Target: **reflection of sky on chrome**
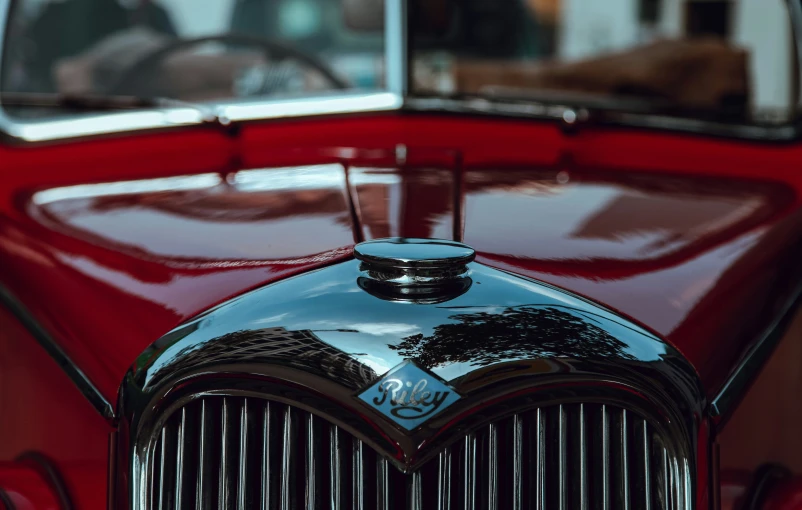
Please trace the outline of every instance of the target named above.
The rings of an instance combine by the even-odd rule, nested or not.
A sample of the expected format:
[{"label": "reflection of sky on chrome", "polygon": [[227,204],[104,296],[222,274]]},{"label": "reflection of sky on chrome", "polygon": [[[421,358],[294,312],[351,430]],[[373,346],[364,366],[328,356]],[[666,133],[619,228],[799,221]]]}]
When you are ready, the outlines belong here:
[{"label": "reflection of sky on chrome", "polygon": [[[405,360],[395,352],[390,350],[387,346],[397,344],[401,338],[422,332],[417,325],[401,323],[338,323],[334,321],[317,321],[310,329],[323,341],[351,355],[360,362],[366,364],[379,375],[383,374]],[[359,333],[331,331],[325,329],[349,329],[359,331]]]},{"label": "reflection of sky on chrome", "polygon": [[407,336],[419,333],[420,330],[417,326],[406,323],[379,323],[360,323],[347,325],[345,329],[352,329],[360,331],[362,333],[375,336],[390,335]]}]

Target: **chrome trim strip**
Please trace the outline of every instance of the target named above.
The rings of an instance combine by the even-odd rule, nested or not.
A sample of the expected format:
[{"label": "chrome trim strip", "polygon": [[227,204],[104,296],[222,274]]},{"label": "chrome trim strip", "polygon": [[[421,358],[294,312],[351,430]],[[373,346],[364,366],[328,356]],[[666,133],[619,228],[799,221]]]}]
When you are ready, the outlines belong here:
[{"label": "chrome trim strip", "polygon": [[[796,124],[769,126],[742,124],[729,124],[681,117],[613,111],[597,112],[596,123],[617,126],[685,132],[707,136],[774,142],[792,141],[800,137],[801,126]],[[500,117],[563,121],[565,113],[585,109],[575,105],[565,105],[530,102],[505,101],[497,99],[481,98],[450,98],[409,96],[404,98],[404,111],[416,112],[462,114]]]},{"label": "chrome trim strip", "polygon": [[[248,419],[248,407],[247,409],[248,400],[244,399],[242,404],[240,416],[240,431],[239,460],[237,496],[237,504],[238,510],[245,510],[246,506],[246,473],[247,463],[248,441],[248,429],[247,425]],[[176,508],[180,510],[180,506]]]},{"label": "chrome trim strip", "polygon": [[387,89],[399,97],[405,97],[409,91],[410,71],[409,64],[407,28],[408,22],[407,0],[385,0],[385,59],[387,63],[386,70]]},{"label": "chrome trim strip", "polygon": [[229,468],[228,463],[229,439],[228,420],[229,422],[228,411],[228,400],[224,398],[221,411],[221,452],[218,499],[218,508],[229,508],[230,495],[229,494]]},{"label": "chrome trim strip", "polygon": [[105,418],[110,421],[114,419],[115,415],[114,410],[111,404],[94,384],[74,362],[67,355],[53,338],[49,331],[45,329],[27,308],[7,288],[0,284],[0,304],[8,310],[61,368],[93,407]]},{"label": "chrome trim strip", "polygon": [[798,285],[793,291],[790,297],[785,303],[775,319],[768,327],[744,356],[741,362],[732,372],[717,394],[713,397],[709,406],[708,414],[712,417],[717,428],[723,427],[745,394],[755,377],[761,370],[789,328],[798,310],[802,304],[802,285]]},{"label": "chrome trim strip", "polygon": [[186,408],[182,408],[181,413],[181,420],[178,427],[177,436],[176,474],[175,499],[175,508],[178,510],[182,509],[183,476],[184,468],[184,458],[185,436],[185,432],[187,424],[186,415]]},{"label": "chrome trim strip", "polygon": [[118,112],[72,117],[64,119],[41,121],[13,121],[0,107],[0,131],[16,139],[30,143],[81,138],[93,136],[195,126],[203,124],[206,119],[201,109],[180,107],[166,109]]},{"label": "chrome trim strip", "polygon": [[366,93],[360,92],[310,98],[256,102],[252,103],[239,103],[219,106],[218,111],[220,116],[235,122],[264,120],[357,113],[366,113],[399,110],[403,104],[402,96],[387,92]]},{"label": "chrome trim strip", "polygon": [[[213,123],[216,119],[224,127],[232,121],[240,122],[247,121],[378,112],[398,110],[404,105],[401,96],[386,92],[366,93],[361,91],[336,95],[279,100],[213,105],[200,104],[197,108],[174,108],[94,114],[57,120],[19,121],[12,120],[0,107],[0,133],[10,138],[12,142],[33,143],[73,140],[102,135],[125,134],[199,126]],[[211,119],[205,110],[215,112]]]}]

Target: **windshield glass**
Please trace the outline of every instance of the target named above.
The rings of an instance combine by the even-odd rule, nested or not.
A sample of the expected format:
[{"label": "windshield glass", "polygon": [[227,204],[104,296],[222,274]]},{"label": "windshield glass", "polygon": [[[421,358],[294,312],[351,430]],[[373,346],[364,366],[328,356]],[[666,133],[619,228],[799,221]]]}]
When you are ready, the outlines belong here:
[{"label": "windshield glass", "polygon": [[778,123],[790,120],[797,105],[798,70],[789,13],[785,0],[428,0],[413,10],[415,59],[413,87],[418,94],[462,95],[581,104],[634,111],[645,111],[742,122]]},{"label": "windshield glass", "polygon": [[383,87],[383,31],[380,26],[369,31],[352,30],[347,26],[341,0],[12,0],[3,52],[2,91],[8,93],[42,93],[112,95],[131,95],[139,97],[166,97],[188,101],[213,101],[240,98],[301,96],[346,89],[374,90]]},{"label": "windshield glass", "polygon": [[[460,99],[475,97],[531,103],[551,103],[740,123],[781,124],[793,120],[798,105],[799,70],[786,0],[408,0],[412,95]],[[0,77],[5,107],[11,94],[40,94],[157,97],[196,102],[319,96],[343,91],[385,89],[384,0],[11,0]],[[14,115],[39,116],[72,113],[40,106],[13,109]]]}]

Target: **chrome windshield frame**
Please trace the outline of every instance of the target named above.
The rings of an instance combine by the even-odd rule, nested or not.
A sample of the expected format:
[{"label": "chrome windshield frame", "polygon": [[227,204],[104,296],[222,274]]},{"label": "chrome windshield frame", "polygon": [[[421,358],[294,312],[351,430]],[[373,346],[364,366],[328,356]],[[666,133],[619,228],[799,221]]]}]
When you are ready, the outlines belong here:
[{"label": "chrome windshield frame", "polygon": [[[23,144],[61,141],[113,134],[154,131],[219,123],[225,125],[234,122],[300,117],[379,112],[400,110],[403,106],[407,80],[406,0],[385,0],[384,73],[385,89],[373,91],[347,91],[334,94],[328,93],[300,98],[241,101],[218,104],[203,104],[131,111],[107,112],[64,118],[24,121],[12,119],[0,105],[0,143]],[[0,0],[0,61],[6,36],[6,28],[13,0]]]},{"label": "chrome windshield frame", "polygon": [[[470,115],[561,121],[586,117],[581,107],[528,101],[524,103],[487,98],[473,99],[418,96],[411,89],[410,43],[408,37],[408,0],[385,0],[384,60],[385,88],[375,91],[349,91],[286,99],[269,99],[239,100],[215,104],[181,105],[172,107],[97,113],[71,117],[26,121],[14,120],[0,107],[0,142],[14,145],[66,141],[108,135],[158,131],[213,124],[227,125],[233,122],[240,122],[336,115],[403,111],[427,113]],[[719,122],[689,118],[620,111],[604,116],[596,122],[601,124],[766,142],[792,142],[802,137],[802,121],[797,118],[787,124],[769,125]],[[797,50],[798,67],[802,70],[802,0],[786,0]],[[5,41],[5,29],[13,0],[0,0],[0,43]]]}]

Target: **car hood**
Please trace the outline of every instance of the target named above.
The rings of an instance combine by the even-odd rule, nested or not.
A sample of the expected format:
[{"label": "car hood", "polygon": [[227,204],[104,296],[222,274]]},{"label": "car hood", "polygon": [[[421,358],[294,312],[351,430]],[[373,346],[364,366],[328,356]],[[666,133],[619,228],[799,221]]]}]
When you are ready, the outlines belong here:
[{"label": "car hood", "polygon": [[175,326],[238,294],[286,277],[350,258],[357,241],[394,236],[458,239],[476,249],[480,263],[550,283],[596,301],[641,324],[670,342],[693,363],[710,393],[720,388],[733,365],[775,318],[777,309],[792,292],[789,275],[797,272],[791,239],[799,239],[800,221],[793,190],[781,183],[739,178],[709,178],[641,171],[636,168],[587,168],[567,162],[556,164],[462,162],[456,151],[431,151],[419,162],[406,146],[403,152],[366,161],[319,158],[306,164],[257,166],[242,160],[235,171],[41,188],[18,198],[26,220],[0,224],[2,255],[9,271],[8,286],[26,307],[48,327],[104,395],[113,402],[124,373],[148,345]]}]

